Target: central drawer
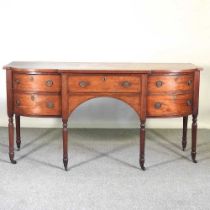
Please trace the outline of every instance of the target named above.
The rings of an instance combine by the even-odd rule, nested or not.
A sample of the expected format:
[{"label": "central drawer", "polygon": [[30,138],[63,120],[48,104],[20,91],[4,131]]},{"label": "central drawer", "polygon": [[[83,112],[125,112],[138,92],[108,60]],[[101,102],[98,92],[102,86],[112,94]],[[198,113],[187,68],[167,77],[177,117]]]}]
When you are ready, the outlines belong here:
[{"label": "central drawer", "polygon": [[69,76],[68,83],[69,91],[72,92],[140,92],[141,88],[141,77],[139,76],[119,76],[103,75],[97,76],[80,75],[76,76]]}]

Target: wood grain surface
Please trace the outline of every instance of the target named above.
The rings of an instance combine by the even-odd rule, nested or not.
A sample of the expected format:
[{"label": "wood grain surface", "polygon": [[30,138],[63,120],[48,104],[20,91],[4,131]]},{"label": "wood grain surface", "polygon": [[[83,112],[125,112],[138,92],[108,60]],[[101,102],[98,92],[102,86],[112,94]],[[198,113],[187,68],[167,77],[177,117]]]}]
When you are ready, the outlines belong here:
[{"label": "wood grain surface", "polygon": [[148,93],[150,94],[165,93],[178,92],[191,91],[192,93],[193,87],[193,74],[188,74],[190,75],[183,75],[169,76],[165,75],[159,76],[149,76],[148,81]]},{"label": "wood grain surface", "polygon": [[60,75],[37,75],[19,74],[14,74],[13,81],[13,86],[15,90],[26,91],[31,91],[56,92],[60,92],[61,90],[61,79]]},{"label": "wood grain surface", "polygon": [[50,116],[61,115],[61,96],[59,95],[49,95],[31,94],[19,93],[15,93],[14,96],[14,110],[16,114],[26,116],[32,115],[33,116],[38,115],[36,116],[43,115]]},{"label": "wood grain surface", "polygon": [[177,95],[173,95],[151,96],[147,96],[147,116],[153,116],[157,117],[157,116],[161,117],[166,116],[186,116],[192,114],[192,94],[179,94]]},{"label": "wood grain surface", "polygon": [[187,116],[193,114],[192,131],[192,145],[191,154],[193,162],[196,162],[197,123],[199,94],[200,68],[192,64],[180,63],[86,63],[64,62],[12,62],[4,67],[7,71],[7,108],[9,120],[9,156],[12,163],[17,163],[14,159],[14,130],[13,115],[16,114],[16,120],[17,146],[20,147],[20,116],[55,117],[61,117],[63,124],[63,163],[66,171],[68,164],[68,119],[71,113],[81,104],[92,99],[102,97],[111,97],[122,101],[132,107],[139,117],[140,125],[139,163],[141,168],[145,170],[144,164],[145,160],[145,133],[146,119],[150,117],[183,117],[183,129],[182,148],[185,149],[187,142]]},{"label": "wood grain surface", "polygon": [[70,76],[68,81],[69,87],[69,91],[72,92],[140,92],[141,86],[141,78],[137,76],[123,76],[119,75],[113,76],[108,75],[96,76],[92,76],[85,75],[81,76]]}]

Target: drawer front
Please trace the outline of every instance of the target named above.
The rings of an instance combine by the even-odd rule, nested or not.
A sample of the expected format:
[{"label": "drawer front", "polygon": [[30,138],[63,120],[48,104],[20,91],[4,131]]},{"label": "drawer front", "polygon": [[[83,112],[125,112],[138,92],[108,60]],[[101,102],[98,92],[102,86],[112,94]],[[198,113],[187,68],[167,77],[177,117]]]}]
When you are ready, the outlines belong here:
[{"label": "drawer front", "polygon": [[193,75],[190,74],[190,75],[169,76],[149,76],[148,81],[148,88],[149,94],[157,93],[172,92],[188,91],[192,91],[193,89]]},{"label": "drawer front", "polygon": [[34,115],[53,116],[57,116],[61,115],[61,96],[57,95],[46,95],[32,94],[28,94],[16,93],[14,96],[14,110],[16,114],[27,115]]},{"label": "drawer front", "polygon": [[192,94],[186,94],[182,95],[175,95],[155,96],[147,96],[147,116],[153,117],[170,116],[181,116],[192,114]]},{"label": "drawer front", "polygon": [[61,89],[61,77],[58,75],[36,75],[18,74],[14,74],[13,82],[13,86],[15,90],[28,91],[32,91],[55,92],[59,92]]},{"label": "drawer front", "polygon": [[69,82],[68,80],[69,90],[71,92],[140,92],[141,85],[140,78],[139,76],[111,76],[107,75],[109,76],[69,76]]}]

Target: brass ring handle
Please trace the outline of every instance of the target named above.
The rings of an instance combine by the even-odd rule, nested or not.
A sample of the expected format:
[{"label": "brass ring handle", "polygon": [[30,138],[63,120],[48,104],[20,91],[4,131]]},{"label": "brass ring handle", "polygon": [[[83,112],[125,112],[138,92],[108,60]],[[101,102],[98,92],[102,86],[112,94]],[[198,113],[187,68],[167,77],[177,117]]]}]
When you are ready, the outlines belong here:
[{"label": "brass ring handle", "polygon": [[89,82],[85,81],[80,81],[79,84],[79,86],[83,88],[88,86],[89,84]]},{"label": "brass ring handle", "polygon": [[156,82],[156,87],[158,87],[158,88],[162,86],[163,84],[163,82],[159,80],[159,81]]},{"label": "brass ring handle", "polygon": [[124,81],[120,84],[125,88],[127,88],[131,86],[131,82],[127,81]]},{"label": "brass ring handle", "polygon": [[20,106],[20,100],[16,100],[15,104],[16,102],[16,106]]},{"label": "brass ring handle", "polygon": [[192,100],[188,99],[190,100],[187,100],[187,105],[190,106],[192,105]]},{"label": "brass ring handle", "polygon": [[33,95],[31,95],[31,100],[34,101],[35,100],[35,96]]},{"label": "brass ring handle", "polygon": [[187,86],[191,86],[192,84],[192,80],[188,80],[187,84],[189,85]]},{"label": "brass ring handle", "polygon": [[51,80],[47,80],[45,83],[47,87],[51,87],[53,85],[53,81]]},{"label": "brass ring handle", "polygon": [[47,108],[52,109],[54,108],[54,103],[52,102],[47,102]]},{"label": "brass ring handle", "polygon": [[160,109],[162,105],[160,102],[156,102],[154,105],[155,109]]},{"label": "brass ring handle", "polygon": [[20,84],[20,80],[18,79],[15,80],[16,84]]}]

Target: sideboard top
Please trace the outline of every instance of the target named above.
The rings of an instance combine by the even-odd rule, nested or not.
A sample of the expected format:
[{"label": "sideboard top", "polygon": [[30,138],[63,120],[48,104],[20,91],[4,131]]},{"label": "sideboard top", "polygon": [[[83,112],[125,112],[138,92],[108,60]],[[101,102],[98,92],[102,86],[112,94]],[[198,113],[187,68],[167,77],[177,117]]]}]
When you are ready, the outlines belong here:
[{"label": "sideboard top", "polygon": [[17,70],[21,70],[34,71],[36,70],[41,71],[45,71],[49,70],[54,71],[61,71],[78,72],[82,71],[89,72],[101,72],[105,71],[110,72],[128,72],[139,73],[151,71],[185,71],[200,70],[202,69],[190,63],[108,63],[100,62],[102,63],[92,62],[23,62],[17,61],[19,62],[12,62],[5,66],[4,65],[4,69]]}]

